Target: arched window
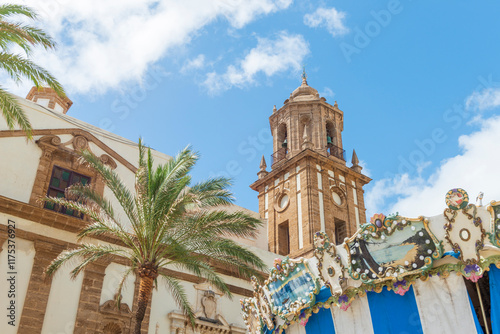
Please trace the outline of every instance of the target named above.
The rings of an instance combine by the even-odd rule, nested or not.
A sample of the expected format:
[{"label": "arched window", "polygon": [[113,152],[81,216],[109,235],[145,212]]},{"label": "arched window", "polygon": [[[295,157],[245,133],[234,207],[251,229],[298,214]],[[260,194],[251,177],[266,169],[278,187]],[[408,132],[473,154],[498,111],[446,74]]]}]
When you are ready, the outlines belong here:
[{"label": "arched window", "polygon": [[282,148],[289,149],[289,143],[287,133],[287,127],[285,123],[281,123],[278,127],[277,134],[277,143],[278,145],[277,150],[279,150]]},{"label": "arched window", "polygon": [[333,123],[334,122],[328,121],[326,123],[326,137],[327,147],[335,146],[339,146],[337,144],[337,139],[335,127]]}]

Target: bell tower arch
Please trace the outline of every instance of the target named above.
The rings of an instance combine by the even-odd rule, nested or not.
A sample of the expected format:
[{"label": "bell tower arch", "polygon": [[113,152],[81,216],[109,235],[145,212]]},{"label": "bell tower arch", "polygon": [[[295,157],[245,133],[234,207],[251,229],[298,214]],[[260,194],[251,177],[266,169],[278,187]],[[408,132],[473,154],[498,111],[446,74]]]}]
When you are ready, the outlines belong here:
[{"label": "bell tower arch", "polygon": [[352,157],[352,166],[348,167],[342,141],[344,114],[339,108],[336,101],[332,107],[313,87],[308,85],[305,73],[303,73],[301,85],[291,93],[278,110],[275,106],[269,119],[273,142],[273,153],[271,157],[271,171],[266,171],[267,166],[264,156],[261,162],[257,180],[250,187],[258,192],[260,216],[268,221],[268,232],[269,250],[279,254],[295,257],[312,255],[314,233],[318,231],[326,232],[332,241],[339,243],[355,232],[360,224],[366,223],[363,188],[371,179],[361,173],[362,168],[354,151]]}]

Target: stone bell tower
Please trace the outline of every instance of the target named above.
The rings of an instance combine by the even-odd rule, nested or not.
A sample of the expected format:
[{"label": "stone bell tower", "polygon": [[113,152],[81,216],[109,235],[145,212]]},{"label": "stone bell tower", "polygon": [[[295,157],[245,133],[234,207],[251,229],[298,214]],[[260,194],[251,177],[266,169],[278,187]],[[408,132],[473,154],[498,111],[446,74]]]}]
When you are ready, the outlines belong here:
[{"label": "stone bell tower", "polygon": [[372,180],[361,173],[362,168],[354,151],[352,157],[352,166],[347,168],[345,151],[342,144],[343,114],[336,102],[333,106],[327,103],[325,98],[319,96],[318,91],[308,85],[305,73],[302,74],[302,85],[293,91],[280,109],[273,108],[273,113],[269,118],[273,141],[273,153],[271,157],[271,171],[267,171],[266,159],[262,157],[258,179],[250,187],[258,192],[260,217],[268,220],[268,230],[269,250],[279,254],[295,257],[312,255],[314,232],[325,231],[338,245],[354,233],[360,225],[366,223],[363,186]]}]

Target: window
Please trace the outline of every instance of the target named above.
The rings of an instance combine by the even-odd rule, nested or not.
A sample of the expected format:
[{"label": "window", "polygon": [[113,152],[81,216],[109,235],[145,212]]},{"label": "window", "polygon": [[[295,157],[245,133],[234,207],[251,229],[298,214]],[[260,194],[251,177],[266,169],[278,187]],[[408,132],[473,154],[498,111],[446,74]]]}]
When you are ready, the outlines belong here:
[{"label": "window", "polygon": [[278,232],[278,254],[283,255],[287,255],[290,253],[289,234],[289,228],[288,221],[285,222],[280,224],[279,223]]},{"label": "window", "polygon": [[[90,183],[90,178],[81,174],[68,170],[62,168],[57,166],[54,166],[48,189],[47,196],[61,198],[65,197],[65,189],[72,185],[77,183],[81,183],[85,185]],[[52,203],[45,203],[45,208],[59,212],[68,215],[79,218],[83,218],[83,214],[79,212],[69,208],[63,207],[58,207]]]},{"label": "window", "polygon": [[346,223],[343,221],[335,219],[335,241],[336,245],[338,245],[342,244],[347,235]]},{"label": "window", "polygon": [[327,147],[336,146],[337,146],[337,140],[336,131],[334,126],[332,122],[328,121],[326,124],[326,137]]}]

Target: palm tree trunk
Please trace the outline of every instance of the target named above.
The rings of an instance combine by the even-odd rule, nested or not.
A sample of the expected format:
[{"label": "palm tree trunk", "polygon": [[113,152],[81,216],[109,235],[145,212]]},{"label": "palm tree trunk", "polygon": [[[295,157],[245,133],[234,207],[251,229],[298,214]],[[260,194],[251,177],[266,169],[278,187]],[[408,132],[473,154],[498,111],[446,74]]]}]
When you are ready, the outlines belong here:
[{"label": "palm tree trunk", "polygon": [[138,301],[138,308],[136,312],[136,321],[135,325],[134,334],[140,334],[141,330],[142,322],[144,318],[147,306],[148,306],[152,290],[153,284],[153,278],[145,276],[140,278],[139,294]]}]

